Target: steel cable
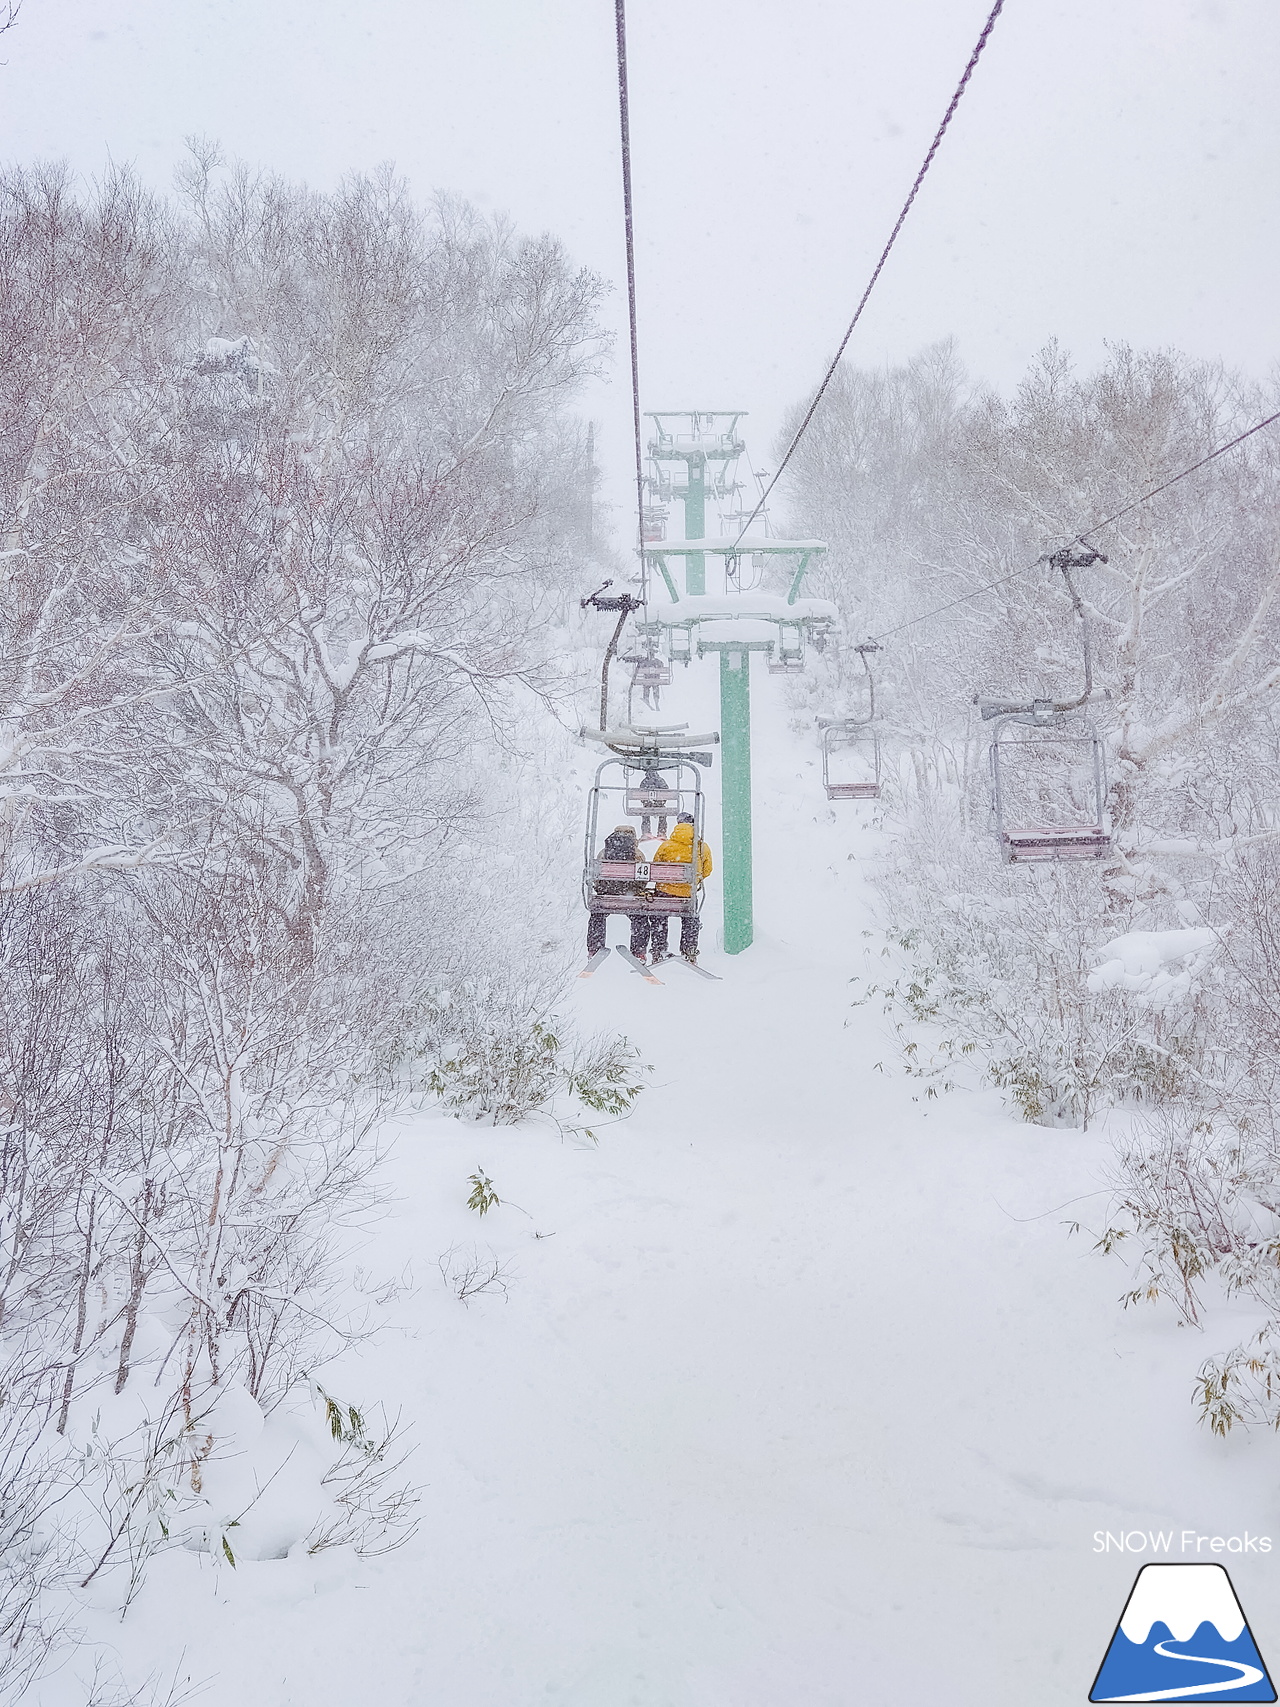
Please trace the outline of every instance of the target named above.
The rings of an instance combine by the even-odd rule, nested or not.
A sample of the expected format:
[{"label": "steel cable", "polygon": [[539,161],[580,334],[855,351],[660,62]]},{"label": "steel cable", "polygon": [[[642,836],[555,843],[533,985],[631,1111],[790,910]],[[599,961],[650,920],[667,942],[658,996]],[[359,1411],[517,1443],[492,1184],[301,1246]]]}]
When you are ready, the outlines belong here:
[{"label": "steel cable", "polygon": [[882,250],[847,329],[807,411],[769,483],[735,541],[735,546],[739,545],[765,504],[808,428],[829,386],[932,163],[1002,9],[1004,0],[997,0],[987,18],[979,37],[888,239]]},{"label": "steel cable", "polygon": [[632,187],[630,149],[625,0],[615,0],[615,18],[626,255],[637,510],[637,544],[640,555],[642,600],[647,601],[647,576],[643,532],[644,485],[639,383],[637,306],[634,251]]},{"label": "steel cable", "polygon": [[[1068,544],[1083,544],[1093,534],[1117,521],[1280,419],[1279,409],[1180,471],[1147,491],[1107,517],[1072,537]],[[1036,559],[968,593],[869,637],[881,641],[910,627],[944,613],[1003,585],[1048,561],[1053,554],[1043,554]]]}]

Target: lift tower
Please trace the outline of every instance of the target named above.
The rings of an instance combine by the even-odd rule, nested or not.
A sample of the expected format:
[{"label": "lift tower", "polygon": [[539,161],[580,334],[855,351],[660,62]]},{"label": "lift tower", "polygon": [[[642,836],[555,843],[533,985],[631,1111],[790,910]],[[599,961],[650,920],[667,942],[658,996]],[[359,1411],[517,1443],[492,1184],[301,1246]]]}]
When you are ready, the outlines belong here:
[{"label": "lift tower", "polygon": [[[731,955],[748,948],[753,940],[753,882],[750,701],[751,654],[763,652],[771,674],[803,671],[807,643],[822,644],[837,615],[831,603],[801,595],[808,563],[827,549],[823,541],[706,536],[705,502],[708,491],[722,502],[735,493],[731,466],[745,448],[735,428],[744,411],[666,411],[649,416],[659,427],[650,447],[649,489],[661,501],[678,497],[685,502],[686,538],[649,540],[644,545],[646,599],[639,631],[655,654],[662,648],[670,665],[716,654],[719,660],[721,714],[724,947]],[[718,561],[718,585],[707,590],[707,559]],[[671,474],[672,464],[683,464],[683,474]]]},{"label": "lift tower", "polygon": [[[646,485],[660,506],[675,497],[683,502],[685,539],[700,539],[706,535],[706,501],[708,494],[723,503],[736,489],[733,467],[746,448],[737,431],[737,422],[747,412],[739,411],[650,411],[646,417],[655,424],[648,448],[650,471]],[[686,584],[690,595],[705,592],[705,556],[695,553],[686,560]]]}]

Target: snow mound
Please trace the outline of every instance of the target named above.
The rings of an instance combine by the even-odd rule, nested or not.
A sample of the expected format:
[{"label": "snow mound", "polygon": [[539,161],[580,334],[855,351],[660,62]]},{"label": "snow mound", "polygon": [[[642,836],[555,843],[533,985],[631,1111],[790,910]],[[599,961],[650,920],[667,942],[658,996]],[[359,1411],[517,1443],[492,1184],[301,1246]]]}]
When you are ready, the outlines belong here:
[{"label": "snow mound", "polygon": [[1096,950],[1101,963],[1088,975],[1087,984],[1090,991],[1124,990],[1146,1005],[1166,1006],[1186,998],[1213,957],[1220,940],[1217,932],[1203,927],[1159,931],[1134,931],[1113,939]]}]

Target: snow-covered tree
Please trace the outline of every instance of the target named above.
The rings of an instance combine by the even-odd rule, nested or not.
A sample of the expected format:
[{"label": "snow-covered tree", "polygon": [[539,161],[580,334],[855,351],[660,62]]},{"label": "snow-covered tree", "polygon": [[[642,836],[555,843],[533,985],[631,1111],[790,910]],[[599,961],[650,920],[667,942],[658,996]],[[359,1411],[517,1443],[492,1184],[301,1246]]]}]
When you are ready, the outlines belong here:
[{"label": "snow-covered tree", "polygon": [[[824,591],[841,605],[845,635],[809,696],[812,710],[856,705],[857,640],[882,633],[880,697],[889,762],[893,856],[881,876],[886,922],[902,953],[897,972],[878,982],[892,1009],[931,1027],[938,1073],[972,1051],[1028,1118],[1048,1124],[1085,1121],[1117,1104],[1143,1110],[1116,1166],[1117,1211],[1102,1243],[1135,1256],[1134,1297],[1171,1295],[1192,1320],[1201,1288],[1220,1282],[1280,1312],[1271,1282],[1280,1176],[1274,1133],[1274,869],[1280,772],[1280,547],[1273,527],[1280,490],[1280,441],[1263,431],[1147,502],[1136,500],[1271,412],[1270,390],[1172,352],[1114,348],[1100,370],[1084,377],[1051,345],[1008,400],[967,384],[946,348],[884,375],[843,372],[796,459],[793,499],[797,530],[832,540]],[[1096,866],[1003,867],[992,831],[988,740],[974,697],[1076,701],[1084,689],[1083,631],[1065,578],[1048,559],[1084,532],[1098,557],[1072,570],[1090,633],[1093,694],[1067,727],[1096,729],[1106,749],[1112,854]],[[1277,1416],[1272,1325],[1255,1343],[1202,1371],[1205,1414],[1221,1428],[1237,1417]],[[1028,783],[1028,803],[1089,808],[1089,778],[1041,762]]]},{"label": "snow-covered tree", "polygon": [[[148,197],[126,171],[85,193],[59,168],[0,175],[0,1254],[0,1498],[14,1543],[0,1567],[1,1691],[32,1674],[55,1631],[40,1609],[48,1582],[117,1576],[128,1596],[153,1550],[166,1542],[230,1549],[214,1466],[236,1416],[261,1418],[366,1326],[341,1301],[342,1238],[376,1206],[377,1123],[395,1096],[429,1078],[432,1028],[538,1027],[553,979],[535,963],[506,969],[507,998],[495,1008],[486,944],[501,932],[523,943],[539,912],[476,869],[469,842],[536,839],[502,774],[532,707],[551,720],[564,682],[551,629],[581,568],[583,445],[569,403],[604,348],[594,317],[601,286],[548,237],[529,239],[447,200],[422,211],[392,174],[350,181],[329,196],[219,165],[215,149],[197,147],[177,204]],[[334,1453],[373,1447],[349,1417],[333,1435]],[[360,1534],[351,1513],[318,1521],[317,1537]]]}]

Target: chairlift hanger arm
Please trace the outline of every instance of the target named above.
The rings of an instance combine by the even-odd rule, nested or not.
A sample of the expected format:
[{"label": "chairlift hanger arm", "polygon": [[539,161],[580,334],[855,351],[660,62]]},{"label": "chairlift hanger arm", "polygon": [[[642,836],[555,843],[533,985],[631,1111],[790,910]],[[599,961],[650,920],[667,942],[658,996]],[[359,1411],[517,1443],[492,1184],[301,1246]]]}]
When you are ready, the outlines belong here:
[{"label": "chairlift hanger arm", "polygon": [[1084,670],[1084,684],[1082,693],[1074,700],[1055,703],[1055,710],[1061,712],[1079,709],[1091,699],[1093,691],[1093,678],[1091,636],[1088,618],[1083,602],[1071,575],[1071,569],[1085,567],[1099,561],[1108,561],[1103,553],[1086,547],[1077,551],[1067,546],[1048,557],[1049,564],[1061,572],[1079,624]]},{"label": "chairlift hanger arm", "polygon": [[882,649],[874,640],[856,645],[855,650],[859,656],[867,677],[869,696],[869,704],[867,717],[861,721],[865,723],[873,723],[876,715],[874,676],[867,655]]},{"label": "chairlift hanger arm", "polygon": [[608,579],[596,591],[580,600],[580,608],[584,609],[589,606],[598,610],[619,613],[617,622],[604,654],[601,677],[600,720],[602,730],[606,726],[608,718],[608,686],[610,666],[617,649],[623,628],[629,615],[643,608],[644,600],[627,593],[616,595],[606,595],[605,589],[613,585],[612,579]]},{"label": "chairlift hanger arm", "polygon": [[975,695],[974,702],[979,708],[983,721],[1014,719],[1042,727],[1056,723],[1068,712],[1082,708],[1093,698],[1093,667],[1091,637],[1088,614],[1071,574],[1072,570],[1108,560],[1103,553],[1087,548],[1076,551],[1070,545],[1039,560],[1060,571],[1078,621],[1082,652],[1084,682],[1082,691],[1076,698],[1065,700],[1037,698],[1029,702],[1014,702]]}]

